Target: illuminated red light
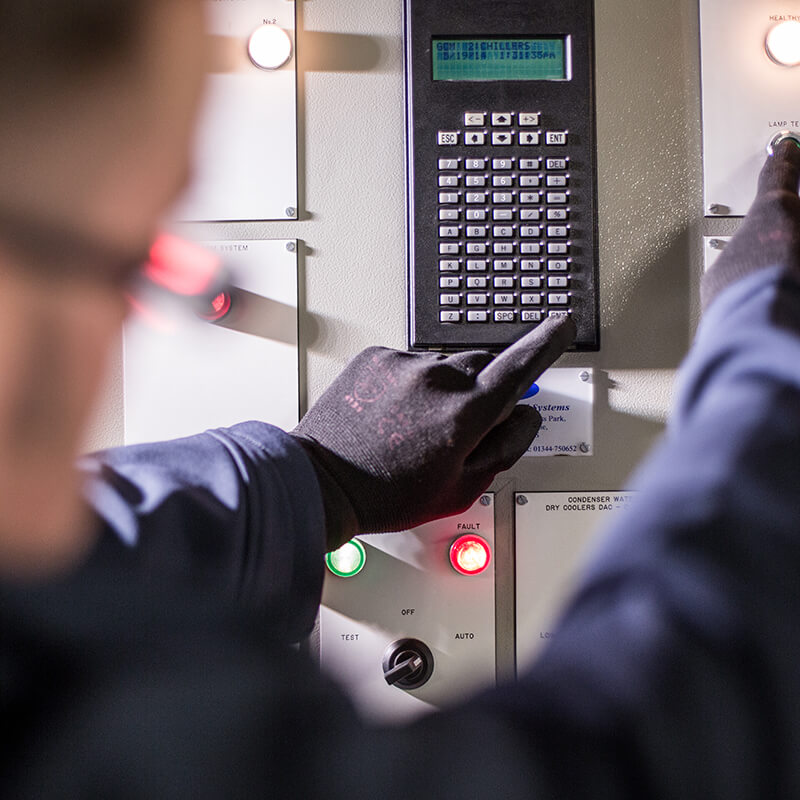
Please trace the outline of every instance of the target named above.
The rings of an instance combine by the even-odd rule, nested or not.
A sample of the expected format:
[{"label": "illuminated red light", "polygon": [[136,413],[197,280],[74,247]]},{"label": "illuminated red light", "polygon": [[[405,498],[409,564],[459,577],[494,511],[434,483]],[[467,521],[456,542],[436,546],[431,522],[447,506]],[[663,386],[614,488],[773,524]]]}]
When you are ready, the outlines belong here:
[{"label": "illuminated red light", "polygon": [[226,292],[222,292],[211,300],[209,307],[205,310],[198,312],[202,318],[211,322],[215,322],[223,318],[231,310],[232,304],[232,299],[230,294]]},{"label": "illuminated red light", "polygon": [[473,534],[466,534],[455,540],[451,546],[449,556],[453,568],[462,575],[476,575],[481,573],[489,566],[491,559],[491,550],[488,542],[481,537]]}]

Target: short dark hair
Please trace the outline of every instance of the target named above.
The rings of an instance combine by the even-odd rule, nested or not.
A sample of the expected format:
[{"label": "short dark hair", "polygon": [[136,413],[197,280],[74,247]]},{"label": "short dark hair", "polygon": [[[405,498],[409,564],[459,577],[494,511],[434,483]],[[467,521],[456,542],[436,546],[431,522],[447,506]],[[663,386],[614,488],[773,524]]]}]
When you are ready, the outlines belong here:
[{"label": "short dark hair", "polygon": [[0,82],[7,87],[17,82],[30,88],[50,78],[56,83],[65,78],[79,77],[82,72],[93,70],[130,49],[137,37],[146,7],[155,0],[0,0]]}]

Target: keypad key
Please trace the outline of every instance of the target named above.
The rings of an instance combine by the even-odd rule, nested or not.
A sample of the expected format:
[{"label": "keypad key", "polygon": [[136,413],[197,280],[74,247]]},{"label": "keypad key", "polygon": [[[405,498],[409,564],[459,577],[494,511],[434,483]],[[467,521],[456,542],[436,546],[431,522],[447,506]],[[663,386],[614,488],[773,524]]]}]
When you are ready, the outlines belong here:
[{"label": "keypad key", "polygon": [[548,305],[569,305],[569,295],[565,293],[549,293],[548,296]]},{"label": "keypad key", "polygon": [[445,243],[439,243],[439,253],[442,255],[458,255],[460,252],[460,244],[453,242],[449,242]]},{"label": "keypad key", "polygon": [[468,187],[482,187],[486,185],[486,177],[482,175],[467,175],[465,179],[465,185]]},{"label": "keypad key", "polygon": [[509,170],[513,169],[513,159],[507,158],[494,158],[492,161],[492,170]]},{"label": "keypad key", "polygon": [[485,145],[485,135],[483,132],[471,131],[467,131],[464,135],[464,144],[468,146]]},{"label": "keypad key", "polygon": [[541,193],[537,192],[521,192],[519,198],[520,196],[520,203],[525,204],[536,204],[540,203],[541,199]]},{"label": "keypad key", "polygon": [[537,132],[527,131],[523,131],[518,134],[518,141],[521,146],[535,146],[540,144],[540,134]]},{"label": "keypad key", "polygon": [[565,146],[568,142],[568,131],[563,131],[559,132],[555,131],[548,131],[545,135],[545,141],[548,146]]},{"label": "keypad key", "polygon": [[439,221],[457,221],[460,217],[460,211],[456,209],[443,208],[439,210]]},{"label": "keypad key", "polygon": [[521,175],[519,178],[519,185],[522,187],[539,187],[541,182],[540,176],[536,175]]},{"label": "keypad key", "polygon": [[467,288],[470,289],[482,289],[486,288],[488,283],[488,279],[484,276],[468,276],[466,280]]},{"label": "keypad key", "polygon": [[558,158],[547,158],[546,161],[546,170],[566,170],[568,166],[568,159]]},{"label": "keypad key", "polygon": [[510,126],[512,123],[512,116],[511,112],[496,112],[491,114],[491,122],[492,126]]},{"label": "keypad key", "polygon": [[455,187],[459,186],[460,182],[460,177],[457,175],[439,175],[438,182],[439,187]]},{"label": "keypad key", "polygon": [[519,211],[520,216],[520,220],[525,221],[537,221],[540,219],[541,213],[539,209],[523,208]]},{"label": "keypad key", "polygon": [[459,140],[459,133],[456,131],[439,131],[437,135],[437,143],[441,146],[454,146],[458,144]]},{"label": "keypad key", "polygon": [[496,310],[494,313],[494,322],[514,322],[516,318],[516,312],[513,310]]},{"label": "keypad key", "polygon": [[532,289],[541,288],[542,281],[542,277],[537,275],[538,276],[521,276],[520,281],[521,288],[528,289]]},{"label": "keypad key", "polygon": [[493,262],[493,269],[496,271],[513,271],[514,267],[514,263],[513,260],[507,259],[495,259]]},{"label": "keypad key", "polygon": [[499,204],[509,204],[513,202],[513,194],[510,192],[494,192],[492,196],[493,202]]},{"label": "keypad key", "polygon": [[468,242],[466,246],[466,251],[468,255],[481,255],[486,253],[486,243]]},{"label": "keypad key", "polygon": [[486,219],[487,213],[485,209],[476,209],[468,208],[466,211],[466,219],[469,221],[482,221]]},{"label": "keypad key", "polygon": [[493,209],[493,219],[496,221],[512,221],[514,218],[514,210],[506,208]]},{"label": "keypad key", "polygon": [[548,254],[553,255],[567,255],[569,252],[569,244],[565,242],[549,242],[547,246],[547,250]]},{"label": "keypad key", "polygon": [[569,271],[569,263],[567,260],[553,259],[549,259],[547,263],[548,271],[554,272]]},{"label": "keypad key", "polygon": [[488,305],[488,294],[482,293],[467,293],[467,305]]},{"label": "keypad key", "polygon": [[565,205],[568,201],[568,194],[563,192],[548,192],[546,196],[546,202],[551,205]]},{"label": "keypad key", "polygon": [[486,236],[487,227],[483,226],[466,226],[466,236],[469,238],[482,238]]},{"label": "keypad key", "polygon": [[561,208],[547,208],[547,219],[551,221],[566,221],[569,217],[569,213],[567,209]]},{"label": "keypad key", "polygon": [[559,275],[555,275],[548,277],[548,288],[555,289],[564,289],[568,288],[569,283],[569,279],[567,276]]},{"label": "keypad key", "polygon": [[542,312],[534,310],[521,310],[521,322],[540,322],[542,318]]},{"label": "keypad key", "polygon": [[540,112],[520,112],[518,116],[518,124],[525,127],[536,126],[540,124]]},{"label": "keypad key", "polygon": [[568,186],[568,176],[564,175],[547,175],[546,184],[548,187],[557,188],[564,188]]},{"label": "keypad key", "polygon": [[440,170],[454,170],[458,169],[459,159],[453,158],[439,158],[438,161],[438,166]]},{"label": "keypad key", "polygon": [[489,318],[489,312],[481,310],[469,310],[467,313],[467,322],[487,322]]},{"label": "keypad key", "polygon": [[440,271],[458,271],[460,267],[460,262],[456,259],[445,259],[439,261],[439,267]]},{"label": "keypad key", "polygon": [[551,238],[565,238],[569,236],[569,227],[565,226],[549,225],[547,228],[547,236]]},{"label": "keypad key", "polygon": [[492,146],[506,146],[511,145],[513,141],[511,132],[492,132]]},{"label": "keypad key", "polygon": [[466,263],[466,267],[467,271],[472,272],[479,272],[487,270],[487,260],[481,259],[468,259]]},{"label": "keypad key", "polygon": [[495,187],[510,187],[514,185],[514,175],[494,175],[492,179],[492,185]]},{"label": "keypad key", "polygon": [[495,225],[493,228],[493,236],[496,238],[511,238],[514,234],[514,230],[513,226],[507,225]]},{"label": "keypad key", "polygon": [[458,238],[460,234],[459,226],[439,226],[439,236],[443,238]]},{"label": "keypad key", "polygon": [[519,168],[523,170],[536,170],[541,168],[541,158],[521,158],[519,161]]},{"label": "keypad key", "polygon": [[487,193],[481,192],[466,192],[466,204],[482,204],[486,202]]},{"label": "keypad key", "polygon": [[510,255],[514,253],[514,242],[496,242],[493,246],[493,251],[495,255]]},{"label": "keypad key", "polygon": [[461,311],[457,310],[447,310],[440,312],[440,321],[444,323],[457,323],[461,321]]},{"label": "keypad key", "polygon": [[515,301],[515,297],[513,293],[499,293],[493,295],[493,301],[495,305],[513,305]]},{"label": "keypad key", "polygon": [[464,116],[464,123],[465,127],[482,127],[485,123],[486,114],[481,112],[466,112]]},{"label": "keypad key", "polygon": [[538,271],[542,270],[543,262],[539,259],[522,259],[520,262],[520,269],[523,271]]},{"label": "keypad key", "polygon": [[541,234],[541,228],[538,226],[524,225],[519,228],[520,236],[524,238],[538,238]]},{"label": "keypad key", "polygon": [[438,197],[439,203],[444,204],[457,204],[459,201],[459,197],[458,193],[454,193],[440,192]]},{"label": "keypad key", "polygon": [[447,305],[460,305],[461,301],[461,298],[460,294],[448,293],[440,294],[440,305],[446,306]]},{"label": "keypad key", "polygon": [[469,158],[465,160],[465,168],[468,170],[481,170],[485,169],[486,163],[486,159],[482,158]]},{"label": "keypad key", "polygon": [[552,318],[561,317],[567,317],[571,315],[571,310],[567,309],[562,309],[560,310],[549,310],[548,316]]},{"label": "keypad key", "polygon": [[513,289],[515,280],[513,276],[505,276],[501,277],[495,277],[493,281],[493,285],[495,289]]},{"label": "keypad key", "polygon": [[541,305],[542,301],[542,295],[539,293],[523,293],[521,296],[521,303],[524,305]]},{"label": "keypad key", "polygon": [[535,255],[541,253],[541,244],[532,242],[524,242],[520,244],[520,252],[523,254],[531,254]]},{"label": "keypad key", "polygon": [[440,278],[440,283],[439,281],[440,288],[447,289],[456,289],[460,288],[460,277],[456,276],[445,276]]}]

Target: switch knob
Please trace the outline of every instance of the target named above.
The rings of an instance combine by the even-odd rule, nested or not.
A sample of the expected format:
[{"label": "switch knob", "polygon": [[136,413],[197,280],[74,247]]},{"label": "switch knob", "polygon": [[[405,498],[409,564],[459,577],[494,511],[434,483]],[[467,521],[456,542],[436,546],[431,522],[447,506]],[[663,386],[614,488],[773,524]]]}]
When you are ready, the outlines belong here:
[{"label": "switch knob", "polygon": [[290,36],[284,29],[272,24],[265,24],[255,30],[248,41],[248,51],[250,58],[255,65],[263,69],[274,70],[286,63],[292,53],[292,44]]},{"label": "switch knob", "polygon": [[769,57],[779,65],[790,67],[800,64],[800,21],[790,20],[779,23],[771,28],[766,38],[766,50]]},{"label": "switch knob", "polygon": [[393,685],[406,690],[419,688],[429,680],[433,672],[433,656],[429,648],[419,640],[411,638],[405,638],[394,642],[387,647],[383,657],[382,666],[385,679],[388,685]]}]

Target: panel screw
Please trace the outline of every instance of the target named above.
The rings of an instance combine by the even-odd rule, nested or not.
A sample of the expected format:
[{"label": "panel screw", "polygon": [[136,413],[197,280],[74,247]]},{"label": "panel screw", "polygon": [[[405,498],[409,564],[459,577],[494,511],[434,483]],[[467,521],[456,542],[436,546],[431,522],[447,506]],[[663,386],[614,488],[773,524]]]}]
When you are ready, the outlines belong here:
[{"label": "panel screw", "polygon": [[523,506],[527,504],[528,502],[528,498],[523,494],[518,494],[516,498],[516,501],[518,505]]},{"label": "panel screw", "polygon": [[583,442],[579,444],[579,448],[581,452],[585,454],[590,452],[590,448],[588,444],[584,442]]},{"label": "panel screw", "polygon": [[286,215],[289,217],[294,218],[296,215],[296,209],[293,207],[287,207],[285,211]]},{"label": "panel screw", "polygon": [[580,380],[583,382],[588,382],[590,378],[590,374],[586,371],[582,371],[579,376]]},{"label": "panel screw", "polygon": [[286,250],[290,252],[295,252],[296,248],[296,244],[293,242],[287,242],[286,246]]},{"label": "panel screw", "polygon": [[483,506],[489,506],[491,503],[491,498],[487,495],[482,495],[479,502]]},{"label": "panel screw", "polygon": [[709,241],[709,245],[712,249],[717,250],[721,250],[725,248],[726,244],[724,240],[714,238]]}]

